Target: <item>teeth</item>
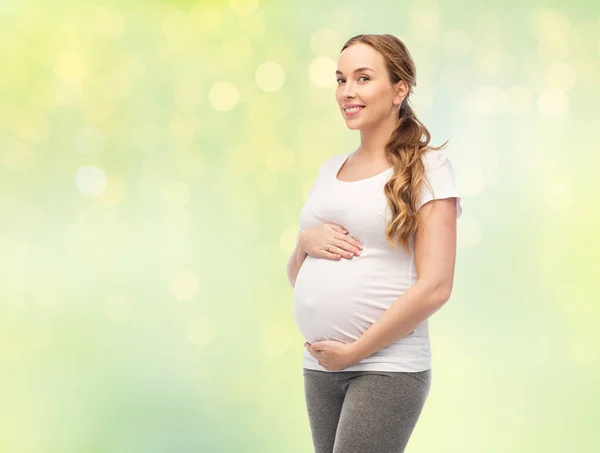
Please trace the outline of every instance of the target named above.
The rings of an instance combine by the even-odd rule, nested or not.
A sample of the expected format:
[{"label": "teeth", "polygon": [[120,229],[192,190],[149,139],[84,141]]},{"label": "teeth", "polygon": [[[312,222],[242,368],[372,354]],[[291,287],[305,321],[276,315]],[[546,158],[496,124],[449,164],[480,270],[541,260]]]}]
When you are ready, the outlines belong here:
[{"label": "teeth", "polygon": [[347,112],[352,113],[360,110],[365,107],[351,107],[353,108],[348,108],[344,110]]}]

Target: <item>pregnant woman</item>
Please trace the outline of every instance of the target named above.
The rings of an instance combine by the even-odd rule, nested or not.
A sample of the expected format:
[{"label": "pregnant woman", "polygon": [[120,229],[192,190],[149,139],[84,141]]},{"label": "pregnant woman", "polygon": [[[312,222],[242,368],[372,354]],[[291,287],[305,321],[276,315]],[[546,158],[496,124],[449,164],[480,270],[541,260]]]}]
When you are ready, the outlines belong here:
[{"label": "pregnant woman", "polygon": [[305,342],[303,365],[305,397],[315,453],[382,453],[403,452],[420,415],[431,386],[431,352],[427,319],[449,299],[453,284],[456,249],[456,222],[462,211],[451,163],[440,147],[429,146],[430,132],[416,117],[408,101],[416,78],[415,65],[405,44],[392,34],[355,36],[345,43],[338,60],[336,100],[348,128],[360,131],[360,146],[352,152],[333,156],[322,164],[313,187],[300,212],[300,231],[296,247],[287,264],[289,280],[294,289],[294,317]]}]

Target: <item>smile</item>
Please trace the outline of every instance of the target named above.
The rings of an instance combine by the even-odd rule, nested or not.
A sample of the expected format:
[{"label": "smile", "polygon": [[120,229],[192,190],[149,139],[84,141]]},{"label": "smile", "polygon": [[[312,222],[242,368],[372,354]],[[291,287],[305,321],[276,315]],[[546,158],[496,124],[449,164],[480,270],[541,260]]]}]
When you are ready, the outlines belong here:
[{"label": "smile", "polygon": [[355,115],[365,108],[364,106],[362,107],[353,107],[348,109],[344,109],[345,112],[347,116],[350,116]]}]

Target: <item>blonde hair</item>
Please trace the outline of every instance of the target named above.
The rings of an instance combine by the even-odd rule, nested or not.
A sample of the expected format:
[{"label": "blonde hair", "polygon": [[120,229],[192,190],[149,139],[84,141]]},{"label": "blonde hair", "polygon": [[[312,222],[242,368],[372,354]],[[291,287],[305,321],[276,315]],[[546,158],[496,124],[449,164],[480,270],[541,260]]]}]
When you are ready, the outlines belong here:
[{"label": "blonde hair", "polygon": [[409,97],[416,83],[416,68],[410,52],[400,39],[390,34],[361,34],[351,38],[345,43],[340,52],[353,44],[362,43],[370,46],[381,54],[385,60],[389,78],[392,85],[404,80],[408,85],[409,90],[400,107],[397,125],[385,147],[386,155],[395,167],[393,175],[385,185],[384,190],[392,217],[386,228],[385,234],[391,246],[395,248],[394,237],[398,235],[398,242],[408,254],[409,240],[414,237],[423,225],[417,209],[421,196],[421,184],[425,181],[431,190],[429,183],[426,179],[424,165],[421,157],[429,150],[439,151],[447,145],[447,141],[439,147],[429,146],[431,136],[428,130],[417,118],[409,102]]}]

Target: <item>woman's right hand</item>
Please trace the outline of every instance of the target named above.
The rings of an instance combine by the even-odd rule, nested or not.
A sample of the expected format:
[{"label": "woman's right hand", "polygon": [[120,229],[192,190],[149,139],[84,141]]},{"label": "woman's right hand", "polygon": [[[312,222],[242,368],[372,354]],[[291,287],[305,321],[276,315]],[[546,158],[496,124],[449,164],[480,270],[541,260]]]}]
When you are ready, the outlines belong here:
[{"label": "woman's right hand", "polygon": [[350,236],[340,225],[326,223],[318,226],[307,228],[300,233],[299,240],[299,244],[303,251],[309,255],[318,258],[323,258],[333,260],[338,260],[342,257],[349,259],[360,254],[360,249],[362,249],[362,244],[358,241]]}]

